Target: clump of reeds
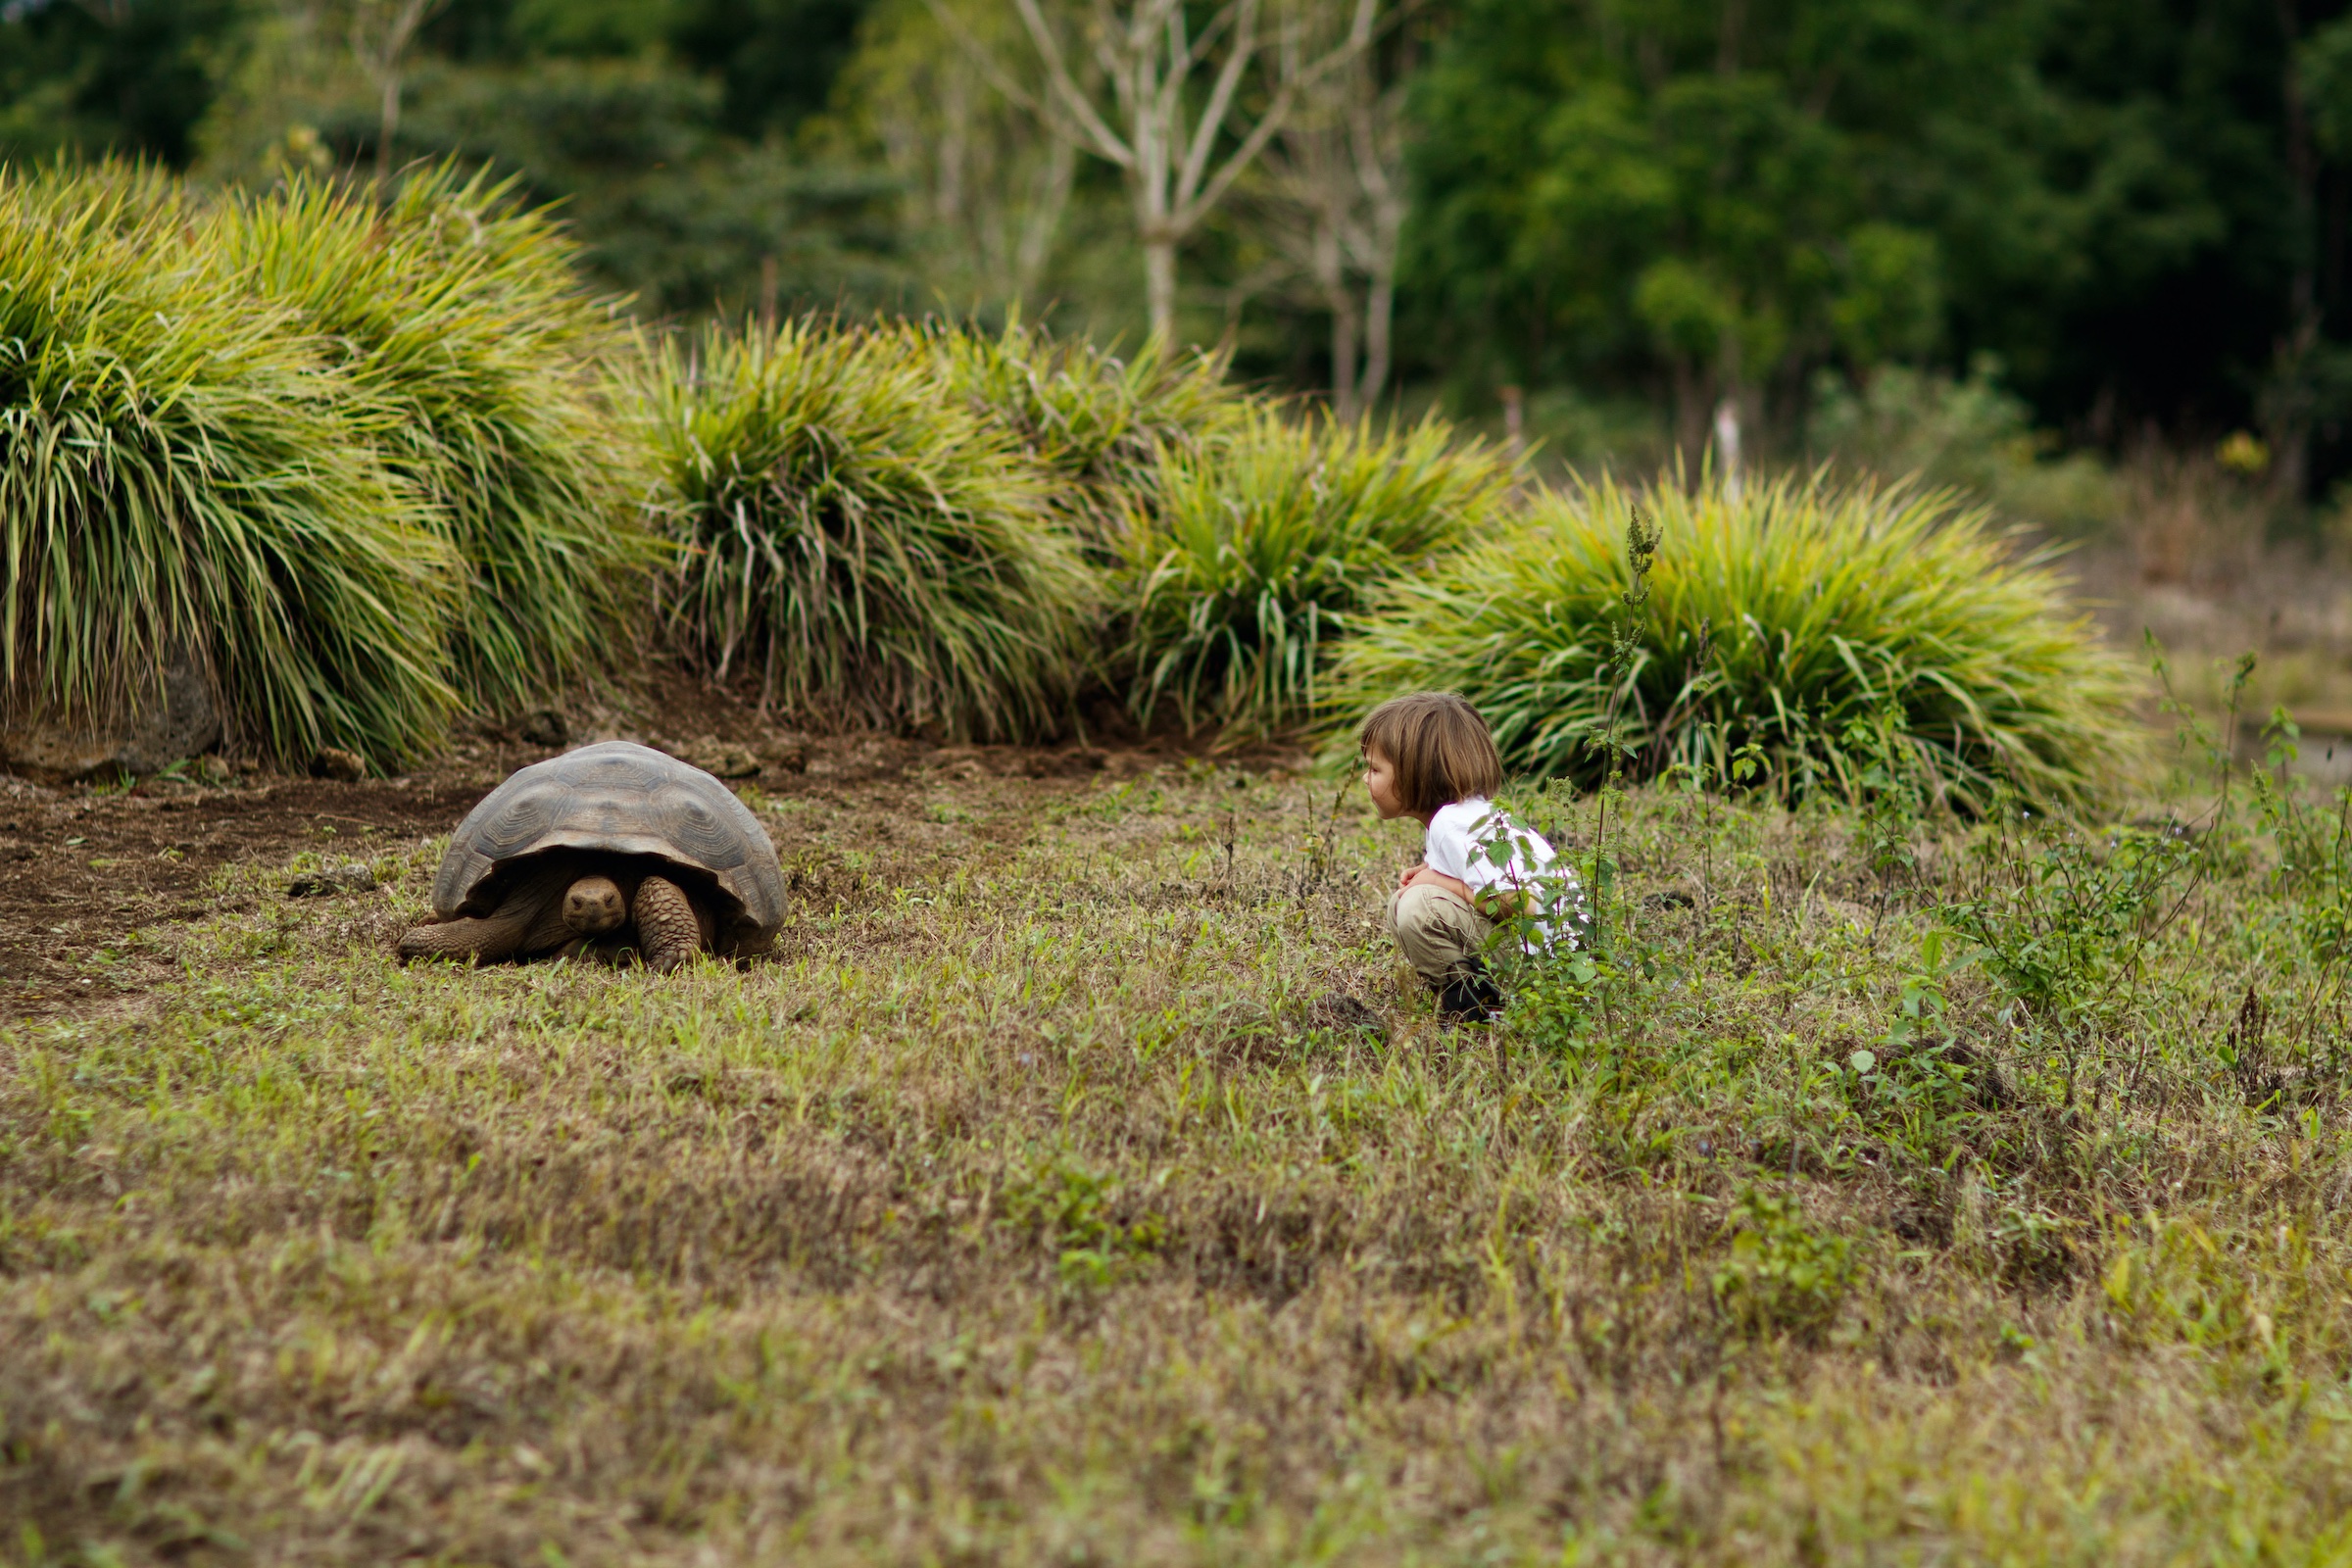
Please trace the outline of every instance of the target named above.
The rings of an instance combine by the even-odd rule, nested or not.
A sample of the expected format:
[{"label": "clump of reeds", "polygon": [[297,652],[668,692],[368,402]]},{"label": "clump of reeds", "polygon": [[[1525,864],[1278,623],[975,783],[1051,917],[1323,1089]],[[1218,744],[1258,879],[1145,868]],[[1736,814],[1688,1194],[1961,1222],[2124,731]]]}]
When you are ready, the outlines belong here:
[{"label": "clump of reeds", "polygon": [[35,175],[0,173],[0,701],[9,718],[102,722],[139,701],[161,664],[191,655],[217,688],[233,743],[291,761],[307,761],[322,744],[348,748],[380,764],[418,757],[438,739],[457,698],[441,676],[454,593],[454,563],[423,497],[383,460],[402,416],[301,318],[190,243],[205,220],[167,180],[114,166],[86,175],[65,167]]},{"label": "clump of reeds", "polygon": [[[1596,784],[1613,766],[1609,733],[1634,748],[1630,774],[1655,774],[1681,761],[1720,778],[1743,750],[1759,778],[1793,796],[1824,785],[1851,794],[1893,744],[1952,800],[1983,803],[2000,785],[2048,802],[2084,800],[2135,743],[2130,673],[2067,598],[2047,552],[2029,549],[1945,495],[1812,476],[1734,489],[1712,482],[1689,490],[1667,479],[1632,489],[1604,479],[1543,494],[1514,524],[1389,586],[1337,659],[1340,717],[1353,717],[1399,690],[1458,689],[1480,708],[1511,768]],[[1628,611],[1627,522],[1639,511],[1662,535],[1643,608]],[[1618,629],[1634,634],[1632,658],[1615,658]]]},{"label": "clump of reeds", "polygon": [[617,341],[611,310],[584,289],[573,267],[573,247],[545,214],[517,209],[509,188],[445,168],[412,173],[387,203],[312,179],[220,208],[205,232],[228,279],[294,308],[301,325],[330,343],[352,381],[396,416],[379,441],[388,464],[414,485],[466,564],[466,592],[450,629],[452,677],[478,708],[509,711],[632,644],[645,570],[662,558],[657,540],[638,524],[635,467],[622,429],[603,405],[596,365]]},{"label": "clump of reeds", "polygon": [[1062,338],[1016,319],[994,335],[935,324],[927,332],[955,388],[986,416],[1004,425],[1056,482],[1054,499],[1097,557],[1105,565],[1115,560],[1128,518],[1139,503],[1149,508],[1162,467],[1162,451],[1192,452],[1244,424],[1251,400],[1226,380],[1226,359],[1219,352],[1175,352],[1155,338],[1125,358],[1081,338]]},{"label": "clump of reeds", "polygon": [[1009,430],[953,394],[931,348],[910,329],[863,330],[812,321],[708,333],[653,348],[632,382],[640,425],[656,461],[667,527],[685,557],[660,589],[665,628],[690,664],[715,677],[756,676],[764,699],[819,724],[938,729],[947,736],[1019,739],[1056,729],[1087,660],[1098,583],[1051,502],[1047,478]]},{"label": "clump of reeds", "polygon": [[1287,417],[1270,406],[1255,406],[1214,444],[1161,448],[1150,484],[1150,506],[1133,505],[1124,536],[1122,665],[1132,672],[1134,711],[1145,721],[1171,705],[1189,731],[1213,724],[1229,741],[1273,734],[1309,720],[1321,697],[1317,671],[1335,640],[1350,629],[1362,604],[1389,579],[1494,516],[1508,496],[1514,467],[1499,452],[1477,441],[1460,442],[1435,418],[1403,430]]}]

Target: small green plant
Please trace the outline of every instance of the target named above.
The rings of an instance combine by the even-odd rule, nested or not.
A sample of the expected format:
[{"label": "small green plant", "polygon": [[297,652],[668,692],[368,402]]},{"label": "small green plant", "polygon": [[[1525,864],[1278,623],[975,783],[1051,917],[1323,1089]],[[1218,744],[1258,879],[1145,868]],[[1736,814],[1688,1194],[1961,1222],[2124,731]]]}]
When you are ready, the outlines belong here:
[{"label": "small green plant", "polygon": [[[1459,689],[1488,716],[1510,767],[1598,786],[1621,756],[1629,777],[1657,777],[1679,762],[1722,772],[1737,755],[1761,759],[1760,782],[1787,799],[1825,790],[1855,799],[1874,758],[1846,741],[1851,724],[1899,739],[1931,797],[1981,810],[2002,784],[2042,803],[2089,800],[2140,743],[2126,704],[2135,683],[2067,598],[2047,554],[2027,551],[1946,497],[1813,476],[1732,488],[1662,481],[1631,490],[1606,478],[1541,495],[1519,521],[1469,542],[1426,572],[1392,579],[1336,657],[1334,717],[1350,720],[1403,689]],[[1621,543],[1634,512],[1655,519],[1663,539],[1635,668],[1623,670],[1612,629],[1634,571]],[[1591,747],[1613,711],[1622,712],[1628,754]]]},{"label": "small green plant", "polygon": [[[2208,855],[2226,845],[2231,853],[2242,851],[2243,823],[2237,818],[2235,783],[2242,768],[2238,754],[2244,693],[2259,663],[2259,655],[2250,649],[2237,656],[2221,684],[2222,727],[2218,732],[2174,687],[2169,660],[2151,629],[2143,631],[2146,658],[2160,693],[2158,710],[2175,719],[2175,766],[2193,781],[2210,782],[2216,794],[2204,823]],[[2281,734],[2284,750],[2276,750],[2271,761],[2281,768],[2293,756],[2292,736]]]},{"label": "small green plant", "polygon": [[1293,421],[1262,406],[1215,445],[1162,449],[1152,484],[1154,502],[1129,513],[1121,608],[1128,633],[1120,662],[1133,672],[1133,709],[1145,722],[1171,705],[1190,732],[1212,725],[1231,741],[1276,733],[1308,721],[1323,699],[1319,676],[1327,646],[1346,632],[1368,595],[1394,575],[1475,530],[1502,506],[1513,474],[1511,463],[1478,441],[1460,442],[1435,418],[1398,432],[1311,420]]},{"label": "small green plant", "polygon": [[1585,737],[1585,750],[1602,768],[1591,867],[1593,946],[1605,945],[1608,934],[1608,906],[1618,867],[1608,857],[1607,830],[1610,807],[1623,803],[1623,765],[1634,750],[1625,739],[1623,720],[1642,662],[1652,571],[1659,547],[1659,531],[1637,507],[1626,514],[1625,536],[1628,582],[1608,622],[1610,650],[1603,676],[1609,692],[1601,716]]},{"label": "small green plant", "polygon": [[2102,838],[2020,810],[2002,813],[1978,846],[1975,869],[1941,915],[1949,928],[1974,947],[1972,958],[2009,997],[2008,1018],[2036,1055],[2059,1063],[2064,1104],[2073,1106],[2082,1070],[2099,1064],[2137,1004],[2149,948],[2180,913],[2202,874],[2197,846],[2166,829],[2118,828]]},{"label": "small green plant", "polygon": [[1947,992],[1953,977],[1974,965],[1974,954],[1951,955],[1945,932],[1932,929],[1922,941],[1918,968],[1902,977],[1894,1018],[1874,1045],[1853,1052],[1846,1060],[1857,1106],[1924,1165],[1941,1165],[1949,1155],[1952,1142],[1987,1110],[2005,1102],[2007,1089],[1994,1066],[1964,1039],[1951,1014]]},{"label": "small green plant", "polygon": [[[1567,1035],[1552,1044],[1576,1046],[1576,1019],[1592,1004],[1613,1028],[1612,1007],[1661,972],[1658,952],[1639,940],[1630,918],[1615,908],[1621,866],[1612,854],[1608,830],[1612,808],[1622,812],[1626,800],[1621,763],[1629,753],[1621,727],[1622,704],[1612,703],[1585,742],[1591,752],[1607,760],[1608,770],[1597,793],[1593,841],[1581,879],[1565,860],[1550,873],[1532,877],[1517,914],[1500,922],[1491,944],[1502,968],[1529,997],[1537,1037]],[[1610,624],[1613,672],[1623,676],[1622,692],[1638,667],[1650,572],[1659,545],[1658,531],[1637,511],[1626,517],[1626,542],[1632,576]],[[1486,852],[1498,867],[1510,864],[1515,854],[1532,861],[1532,846],[1515,835],[1498,835]]]},{"label": "small green plant", "polygon": [[1844,1238],[1820,1234],[1806,1226],[1798,1200],[1750,1188],[1740,1193],[1727,1225],[1732,1233],[1729,1252],[1712,1277],[1715,1297],[1728,1318],[1748,1333],[1763,1336],[1785,1333],[1803,1341],[1817,1338],[1832,1322],[1858,1273],[1850,1245]]},{"label": "small green plant", "polygon": [[[1623,947],[1604,953],[1593,948],[1592,904],[1578,878],[1565,866],[1528,878],[1520,890],[1525,902],[1497,923],[1487,944],[1486,960],[1502,983],[1509,1000],[1505,1015],[1512,1038],[1533,1048],[1539,1056],[1574,1064],[1576,1071],[1602,1092],[1614,1086],[1628,1066],[1608,1030],[1595,1030],[1595,1020],[1606,1025],[1614,1001],[1622,997],[1627,959]],[[1507,1048],[1497,1035],[1498,1059]]]},{"label": "small green plant", "polygon": [[[2347,1069],[2341,1020],[2352,950],[2352,790],[2341,786],[2323,796],[2292,775],[2301,731],[2284,709],[2277,709],[2261,733],[2264,766],[2247,770],[2243,821],[2228,812],[2228,797],[2217,803],[2212,822],[2198,843],[2198,860],[2209,876],[2233,873],[2257,878],[2266,897],[2248,902],[2239,918],[2250,939],[2259,943],[2269,961],[2247,979],[2218,1053],[2248,1104],[2265,1112],[2323,1102],[2338,1094]],[[2240,683],[2226,688],[2233,708]]]},{"label": "small green plant", "polygon": [[949,393],[932,348],[909,329],[860,329],[797,321],[774,329],[714,330],[651,349],[630,392],[659,472],[662,514],[684,558],[661,588],[666,630],[691,664],[714,678],[756,677],[762,700],[822,725],[935,726],[953,738],[1028,739],[1055,729],[1086,664],[1098,581],[1049,504],[1047,480],[1007,434]]},{"label": "small green plant", "polygon": [[1901,711],[1889,706],[1867,717],[1849,720],[1840,741],[1848,754],[1863,760],[1854,782],[1859,846],[1866,865],[1878,882],[1877,914],[1882,918],[1897,886],[1916,872],[1918,861],[1916,835],[1928,807],[1928,790],[1922,778],[1918,751],[1909,744]]},{"label": "small green plant", "polygon": [[1118,1195],[1112,1182],[1062,1152],[1040,1158],[1021,1180],[1009,1185],[1005,1194],[1005,1216],[1014,1226],[1035,1230],[1054,1255],[1057,1274],[1065,1287],[1095,1290],[1109,1285],[1138,1262],[1155,1252],[1162,1239],[1160,1220],[1151,1212],[1124,1223],[1113,1214]]},{"label": "small green plant", "polygon": [[2274,890],[2291,911],[2292,922],[2311,957],[2324,964],[2336,967],[2352,956],[2352,788],[2338,786],[2328,798],[2329,808],[2319,808],[2292,791],[2265,789],[2261,808],[2277,850],[2277,859],[2269,874]]}]

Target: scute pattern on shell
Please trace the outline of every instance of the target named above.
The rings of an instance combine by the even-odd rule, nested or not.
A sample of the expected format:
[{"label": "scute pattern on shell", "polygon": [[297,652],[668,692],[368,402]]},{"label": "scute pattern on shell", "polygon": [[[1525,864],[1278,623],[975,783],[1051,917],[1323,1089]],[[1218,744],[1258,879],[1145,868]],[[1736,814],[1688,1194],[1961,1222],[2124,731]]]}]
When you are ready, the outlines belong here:
[{"label": "scute pattern on shell", "polygon": [[717,944],[721,952],[756,953],[771,941],[785,913],[785,888],[773,844],[752,812],[716,777],[660,752],[626,741],[591,745],[516,771],[471,810],[455,833],[435,879],[432,906],[441,919],[484,913],[500,868],[520,858],[561,849],[657,858],[682,869],[702,871],[741,906]]}]

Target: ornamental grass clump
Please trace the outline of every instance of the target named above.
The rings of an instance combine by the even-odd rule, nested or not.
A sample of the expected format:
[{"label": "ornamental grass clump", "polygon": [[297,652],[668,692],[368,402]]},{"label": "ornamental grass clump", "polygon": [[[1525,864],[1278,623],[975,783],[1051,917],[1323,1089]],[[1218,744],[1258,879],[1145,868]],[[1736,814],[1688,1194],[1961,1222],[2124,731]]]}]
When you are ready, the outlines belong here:
[{"label": "ornamental grass clump", "polygon": [[452,625],[449,659],[455,680],[479,709],[510,711],[628,647],[646,571],[664,557],[658,540],[641,526],[629,445],[603,401],[595,365],[616,342],[611,309],[584,290],[572,266],[574,247],[544,214],[515,208],[510,188],[441,168],[410,175],[387,205],[307,178],[267,196],[223,204],[207,229],[208,243],[232,279],[295,308],[303,324],[333,345],[353,380],[399,416],[381,440],[386,461],[416,488],[466,564],[466,593]]},{"label": "ornamental grass clump", "polygon": [[664,626],[688,662],[716,679],[755,678],[763,699],[817,725],[937,729],[953,738],[1026,739],[1053,733],[1062,721],[1085,663],[1099,597],[1097,581],[1050,502],[1047,478],[1009,433],[953,394],[928,344],[910,328],[865,330],[791,322],[778,328],[709,332],[652,350],[634,380],[634,402],[661,479],[660,504],[684,560],[661,587]]},{"label": "ornamental grass clump", "polygon": [[1104,565],[1116,560],[1121,535],[1132,510],[1154,508],[1163,450],[1193,452],[1243,425],[1252,400],[1226,380],[1226,356],[1200,351],[1178,353],[1156,337],[1127,359],[1081,339],[1059,338],[1016,319],[995,335],[936,323],[926,330],[953,384],[978,411],[1011,430],[1027,453],[1057,480],[1054,497],[1093,555]]},{"label": "ornamental grass clump", "polygon": [[189,242],[204,220],[167,181],[115,168],[83,175],[64,168],[29,176],[0,173],[0,721],[105,724],[143,701],[158,668],[188,657],[213,685],[232,746],[301,764],[329,744],[382,765],[416,758],[439,740],[457,697],[440,676],[454,595],[454,562],[423,499],[381,460],[400,416],[291,312],[238,285]]},{"label": "ornamental grass clump", "polygon": [[[1457,689],[1481,710],[1512,770],[1595,784],[1621,756],[1635,777],[1689,763],[1710,778],[1751,778],[1792,798],[1824,786],[1854,797],[1890,761],[1960,808],[1982,807],[2002,786],[2048,804],[2084,802],[2135,745],[2132,676],[2069,602],[2046,550],[2030,550],[1946,495],[1813,475],[1734,489],[1713,482],[1691,491],[1666,480],[1632,489],[1604,479],[1541,496],[1520,520],[1390,586],[1337,658],[1340,717],[1359,716],[1390,695],[1420,688]],[[1662,535],[1642,612],[1625,610],[1627,522],[1638,512]],[[1613,659],[1613,634],[1631,632],[1629,657]]]},{"label": "ornamental grass clump", "polygon": [[1351,627],[1360,605],[1392,576],[1458,540],[1496,514],[1509,493],[1514,471],[1511,462],[1480,441],[1456,442],[1448,426],[1433,418],[1403,431],[1321,420],[1291,421],[1259,405],[1214,444],[1161,449],[1152,481],[1153,504],[1132,507],[1124,535],[1122,665],[1132,674],[1132,708],[1145,723],[1171,706],[1189,732],[1214,725],[1230,743],[1277,733],[1308,721],[1321,699],[1317,672],[1329,646]]}]

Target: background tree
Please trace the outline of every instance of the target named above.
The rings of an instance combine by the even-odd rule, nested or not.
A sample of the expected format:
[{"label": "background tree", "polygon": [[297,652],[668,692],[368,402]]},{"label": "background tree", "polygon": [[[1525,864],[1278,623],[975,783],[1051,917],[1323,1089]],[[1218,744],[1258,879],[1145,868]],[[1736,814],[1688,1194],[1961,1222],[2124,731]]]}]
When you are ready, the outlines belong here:
[{"label": "background tree", "polygon": [[1033,114],[999,91],[993,71],[974,58],[967,39],[1000,57],[1023,47],[1017,20],[996,0],[952,0],[952,27],[921,0],[889,0],[876,11],[842,81],[835,128],[877,153],[903,189],[904,221],[927,256],[926,281],[958,308],[1037,301],[1055,255],[1076,183],[1079,155],[1076,142],[1048,132]]},{"label": "background tree", "polygon": [[1264,153],[1263,192],[1255,214],[1268,242],[1287,259],[1330,317],[1331,396],[1335,413],[1349,419],[1386,391],[1392,368],[1392,330],[1399,240],[1408,211],[1404,108],[1418,38],[1397,28],[1423,8],[1410,3],[1391,7],[1385,21],[1376,0],[1301,6],[1301,22],[1275,56],[1278,79],[1294,84],[1294,108]]},{"label": "background tree", "polygon": [[[1028,308],[1094,328],[1174,322],[1177,273],[1231,301],[1238,370],[1358,404],[1379,387],[1475,412],[1507,383],[1584,422],[1570,452],[1701,447],[1724,410],[1765,455],[1802,452],[1819,412],[1886,384],[1886,368],[2014,392],[2068,441],[2117,451],[2154,432],[2197,450],[2241,427],[2264,434],[2275,500],[2319,498],[2352,470],[2352,146],[2345,0],[1428,0],[1409,32],[1378,22],[1369,55],[1354,38],[1357,0],[471,0],[419,23],[402,54],[394,129],[338,19],[411,0],[0,0],[0,157],[120,149],[227,179],[447,155],[519,173],[531,199],[562,199],[598,273],[653,317],[776,306]],[[1397,348],[1381,373],[1383,265],[1393,235]]]},{"label": "background tree", "polygon": [[198,126],[220,92],[239,68],[254,20],[244,0],[93,0],[88,6],[60,0],[12,0],[0,5],[0,156],[38,157],[63,149],[112,150],[148,156],[179,168],[193,156]]},{"label": "background tree", "polygon": [[379,186],[389,182],[394,143],[399,127],[403,77],[409,50],[421,26],[446,8],[450,0],[351,0],[347,25],[352,55],[379,91],[379,126],[376,145],[376,176]]},{"label": "background tree", "polygon": [[[817,53],[846,58],[851,38],[824,39],[825,8],[760,0],[468,0],[419,26],[403,67],[403,107],[390,148],[392,163],[449,158],[517,175],[520,199],[560,203],[598,277],[653,317],[759,308],[861,307],[903,299],[907,286],[886,171],[842,165],[800,145],[802,130],[823,109],[832,79],[809,82],[782,43],[799,35]],[[259,18],[248,67],[206,116],[204,167],[214,177],[264,181],[291,162],[358,163],[385,156],[374,83],[352,67],[337,0],[281,0]]]},{"label": "background tree", "polygon": [[1859,383],[1890,360],[1963,368],[1989,352],[2042,418],[2108,445],[2153,425],[2200,442],[2258,418],[2282,428],[2300,405],[2316,435],[2310,487],[2340,471],[2342,433],[2319,397],[2343,312],[2343,167],[2320,139],[2300,167],[2289,92],[2296,38],[2315,38],[2344,6],[2237,0],[2153,8],[2127,0],[1984,0],[1966,7],[1820,0],[1767,6],[1740,0],[1464,0],[1415,90],[1416,208],[1407,227],[1406,297],[1423,352],[1412,368],[1472,396],[1502,381],[1618,389],[1675,408],[1684,442],[1703,440],[1708,406],[1727,393],[1794,433],[1823,366]]},{"label": "background tree", "polygon": [[1756,412],[1769,399],[1800,404],[1813,366],[1838,361],[1857,367],[1932,352],[1941,334],[1939,238],[1890,196],[1901,156],[1831,113],[1853,63],[1840,50],[1871,54],[1881,40],[1822,36],[1800,17],[1775,30],[1740,6],[1649,8],[1601,4],[1602,25],[1572,25],[1567,5],[1474,5],[1448,37],[1421,86],[1418,174],[1424,200],[1412,246],[1416,304],[1454,342],[1456,371],[1532,385],[1564,377],[1637,382],[1671,403],[1684,446],[1698,449],[1719,404]]},{"label": "background tree", "polygon": [[[1012,0],[1035,56],[1032,87],[1007,72],[997,75],[1002,88],[1033,111],[1050,131],[1119,169],[1129,192],[1136,240],[1142,255],[1148,317],[1154,335],[1174,335],[1178,249],[1213,211],[1284,123],[1300,91],[1347,59],[1354,47],[1349,36],[1290,70],[1266,66],[1298,45],[1313,0],[1227,0],[1197,19],[1185,0],[1089,0],[1066,15],[1038,0]],[[933,0],[942,19],[955,25],[955,13]]]}]

